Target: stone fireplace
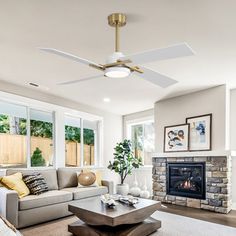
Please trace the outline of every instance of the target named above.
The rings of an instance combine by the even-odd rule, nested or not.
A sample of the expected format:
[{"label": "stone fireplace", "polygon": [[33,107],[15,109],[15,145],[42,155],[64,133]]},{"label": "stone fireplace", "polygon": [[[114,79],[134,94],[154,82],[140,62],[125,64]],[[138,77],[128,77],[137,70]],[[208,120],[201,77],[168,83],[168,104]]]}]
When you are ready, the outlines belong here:
[{"label": "stone fireplace", "polygon": [[231,156],[212,156],[204,157],[200,157],[153,157],[153,199],[162,201],[162,202],[208,210],[223,213],[228,213],[231,209],[232,205],[231,186]]}]

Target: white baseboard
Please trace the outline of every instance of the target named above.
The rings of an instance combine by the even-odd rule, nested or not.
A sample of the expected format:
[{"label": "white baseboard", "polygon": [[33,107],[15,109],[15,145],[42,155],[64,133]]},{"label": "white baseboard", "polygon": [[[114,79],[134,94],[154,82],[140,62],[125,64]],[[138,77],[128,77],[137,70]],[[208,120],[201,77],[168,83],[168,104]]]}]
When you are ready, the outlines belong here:
[{"label": "white baseboard", "polygon": [[236,210],[236,202],[233,202],[232,205],[232,210]]}]

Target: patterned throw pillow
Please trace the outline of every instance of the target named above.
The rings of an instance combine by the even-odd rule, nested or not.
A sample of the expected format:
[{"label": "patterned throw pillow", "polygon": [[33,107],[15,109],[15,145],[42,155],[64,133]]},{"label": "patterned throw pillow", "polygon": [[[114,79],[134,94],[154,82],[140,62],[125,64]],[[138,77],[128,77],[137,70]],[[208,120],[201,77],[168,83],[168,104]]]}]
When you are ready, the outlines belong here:
[{"label": "patterned throw pillow", "polygon": [[27,174],[23,175],[23,180],[29,189],[31,194],[35,195],[39,195],[43,193],[48,191],[48,187],[46,182],[42,175],[39,173],[35,173],[31,174]]}]

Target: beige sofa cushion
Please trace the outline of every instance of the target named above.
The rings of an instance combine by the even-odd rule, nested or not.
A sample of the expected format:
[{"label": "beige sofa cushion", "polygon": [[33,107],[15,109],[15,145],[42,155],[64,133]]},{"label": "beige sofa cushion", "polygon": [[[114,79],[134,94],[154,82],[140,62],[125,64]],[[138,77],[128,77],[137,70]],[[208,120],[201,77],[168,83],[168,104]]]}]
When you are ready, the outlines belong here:
[{"label": "beige sofa cushion", "polygon": [[29,195],[19,200],[19,210],[23,210],[32,209],[34,208],[46,206],[59,203],[67,202],[72,200],[73,196],[71,192],[67,191],[52,190],[41,194],[42,195]]},{"label": "beige sofa cushion", "polygon": [[43,169],[45,170],[39,169],[35,170],[23,169],[7,169],[6,174],[7,175],[16,174],[14,173],[21,172],[24,176],[24,174],[28,174],[37,173],[35,172],[42,174],[47,184],[49,190],[58,190],[57,174],[56,169]]},{"label": "beige sofa cushion", "polygon": [[97,187],[83,187],[65,188],[61,190],[66,191],[73,193],[73,200],[77,200],[90,197],[96,196],[108,193],[108,188],[104,186],[101,186]]},{"label": "beige sofa cushion", "polygon": [[69,188],[73,187],[77,187],[78,186],[78,182],[77,173],[76,171],[80,171],[82,169],[80,168],[60,168],[57,170],[58,178],[58,183],[59,189]]}]

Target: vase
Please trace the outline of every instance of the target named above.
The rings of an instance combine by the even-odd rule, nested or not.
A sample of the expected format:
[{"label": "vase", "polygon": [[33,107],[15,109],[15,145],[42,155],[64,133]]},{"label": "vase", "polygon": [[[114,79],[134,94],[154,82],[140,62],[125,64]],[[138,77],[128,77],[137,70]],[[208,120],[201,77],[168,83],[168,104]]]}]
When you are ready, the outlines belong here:
[{"label": "vase", "polygon": [[129,185],[125,183],[123,184],[117,184],[116,189],[117,194],[124,196],[128,195],[129,191]]},{"label": "vase", "polygon": [[150,194],[148,190],[147,189],[146,180],[145,178],[145,183],[143,187],[143,189],[140,193],[140,197],[143,198],[144,198],[148,199],[150,196]]},{"label": "vase", "polygon": [[136,178],[136,173],[135,176],[133,187],[130,189],[130,194],[135,197],[138,197],[140,194],[141,190],[138,186],[138,182]]}]

